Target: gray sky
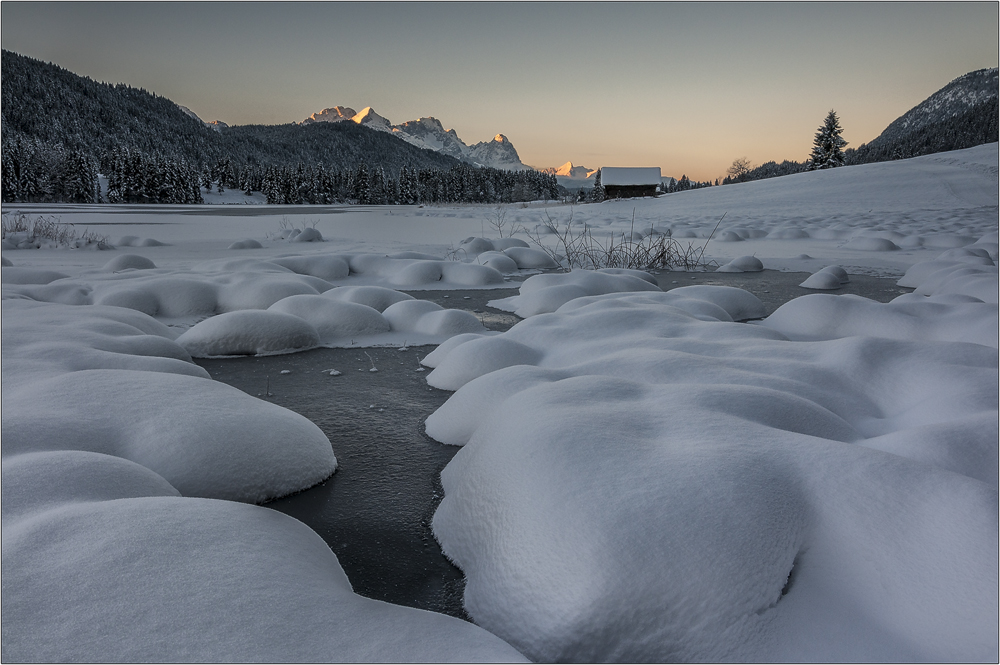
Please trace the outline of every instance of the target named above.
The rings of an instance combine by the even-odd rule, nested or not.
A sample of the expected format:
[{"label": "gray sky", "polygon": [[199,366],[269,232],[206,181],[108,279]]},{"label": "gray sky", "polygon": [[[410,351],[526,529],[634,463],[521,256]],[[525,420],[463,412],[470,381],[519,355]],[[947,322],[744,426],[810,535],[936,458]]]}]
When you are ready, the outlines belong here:
[{"label": "gray sky", "polygon": [[953,79],[972,70],[998,66],[998,3],[627,3],[605,2],[521,3],[63,3],[2,2],[2,48],[56,64],[92,79],[141,87],[189,107],[205,120],[219,119],[231,124],[297,122],[324,108],[342,104],[360,110],[369,105],[396,124],[426,115],[437,117],[469,144],[506,134],[526,164],[544,168],[570,161],[587,166],[660,166],[666,174],[705,180],[721,176],[735,157],[746,156],[755,163],[807,158],[814,133],[831,107],[837,111],[851,147],[872,140],[894,119]]}]

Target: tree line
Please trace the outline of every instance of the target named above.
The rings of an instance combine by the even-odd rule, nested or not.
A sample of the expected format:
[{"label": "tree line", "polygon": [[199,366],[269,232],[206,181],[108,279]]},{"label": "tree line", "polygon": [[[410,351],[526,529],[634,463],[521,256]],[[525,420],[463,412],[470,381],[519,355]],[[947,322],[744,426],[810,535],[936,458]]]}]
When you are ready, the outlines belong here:
[{"label": "tree line", "polygon": [[[505,203],[558,198],[559,194],[555,176],[534,171],[509,171],[458,164],[448,169],[405,167],[389,173],[382,165],[370,166],[363,162],[354,168],[327,168],[322,164],[302,164],[291,166],[269,166],[242,164],[227,157],[208,165],[189,164],[185,159],[155,153],[151,155],[120,145],[94,159],[81,150],[67,149],[60,145],[50,146],[38,140],[18,137],[3,141],[2,160],[3,202],[137,203],[203,204],[203,191],[239,190],[248,196],[256,192],[263,193],[268,204],[314,204],[355,203],[372,205],[438,203]],[[98,173],[106,176],[107,184],[102,192]]]}]

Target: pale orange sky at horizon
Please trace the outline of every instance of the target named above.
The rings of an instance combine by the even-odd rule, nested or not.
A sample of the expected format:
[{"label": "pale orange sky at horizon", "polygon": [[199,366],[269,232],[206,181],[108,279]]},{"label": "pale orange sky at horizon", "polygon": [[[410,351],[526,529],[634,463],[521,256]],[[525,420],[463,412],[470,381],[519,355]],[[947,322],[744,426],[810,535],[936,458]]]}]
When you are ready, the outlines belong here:
[{"label": "pale orange sky at horizon", "polygon": [[558,166],[568,161],[585,166],[660,166],[665,175],[711,181],[722,176],[734,158],[746,156],[754,163],[806,159],[814,133],[831,107],[837,111],[850,147],[872,140],[892,121],[961,74],[998,64],[998,3],[949,3],[48,3],[2,2],[2,48],[54,63],[92,79],[141,87],[188,107],[204,119],[237,124],[296,123],[324,108],[343,105],[359,110],[368,106],[395,123],[433,115],[470,145],[502,133],[515,145],[523,162],[536,167]]}]

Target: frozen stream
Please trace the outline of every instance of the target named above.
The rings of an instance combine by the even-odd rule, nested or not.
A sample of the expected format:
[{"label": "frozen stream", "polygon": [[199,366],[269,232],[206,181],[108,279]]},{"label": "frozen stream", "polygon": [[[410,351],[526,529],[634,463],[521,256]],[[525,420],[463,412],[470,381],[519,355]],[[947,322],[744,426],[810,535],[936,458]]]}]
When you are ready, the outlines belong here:
[{"label": "frozen stream", "polygon": [[[333,443],[340,467],[331,478],[309,490],[266,504],[309,525],[330,545],[347,573],[356,592],[367,597],[443,613],[468,620],[462,605],[464,575],[445,558],[431,532],[430,520],[441,499],[440,472],[460,448],[437,444],[424,434],[424,420],[453,394],[428,387],[418,361],[435,347],[424,346],[401,351],[395,348],[355,349],[319,349],[290,355],[197,361],[213,378],[299,413],[318,425]],[[692,284],[714,284],[740,287],[754,293],[764,302],[769,313],[788,300],[811,292],[798,286],[809,274],[766,271],[759,273],[662,273],[657,277],[664,290]],[[483,291],[411,292],[414,296],[475,312],[491,330],[507,330],[519,319],[485,305],[487,301],[516,294],[515,289]],[[853,275],[850,283],[836,293],[855,293],[884,302],[911,290],[895,286],[895,279]],[[330,376],[330,369],[341,371],[341,376]]]}]

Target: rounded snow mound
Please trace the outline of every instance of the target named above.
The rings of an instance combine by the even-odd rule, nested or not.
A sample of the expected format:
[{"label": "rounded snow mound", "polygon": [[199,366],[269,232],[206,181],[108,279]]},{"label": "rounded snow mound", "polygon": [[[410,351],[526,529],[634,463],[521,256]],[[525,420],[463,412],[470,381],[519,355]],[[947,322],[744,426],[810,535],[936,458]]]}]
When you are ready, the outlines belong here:
[{"label": "rounded snow mound", "polygon": [[926,296],[950,294],[961,294],[977,298],[984,302],[997,303],[1000,298],[997,266],[979,263],[981,257],[976,253],[943,259],[939,258],[914,264],[896,283],[900,286],[914,288],[916,294]]},{"label": "rounded snow mound", "polygon": [[58,662],[225,662],[525,662],[519,652],[483,629],[454,617],[372,600],[355,594],[335,555],[315,532],[294,518],[266,508],[223,501],[167,495],[72,503],[4,526],[4,603],[21,610],[4,617],[4,649],[12,660]]},{"label": "rounded snow mound", "polygon": [[376,286],[342,286],[323,292],[323,297],[341,301],[365,305],[381,312],[391,305],[406,300],[414,300],[413,296],[388,288]]},{"label": "rounded snow mound", "polygon": [[534,248],[517,246],[513,246],[503,250],[503,253],[514,260],[520,269],[540,269],[555,268],[559,266],[549,254],[542,250]]},{"label": "rounded snow mound", "polygon": [[480,237],[469,237],[460,242],[458,250],[470,258],[478,255],[484,252],[495,250],[494,244],[489,239]]},{"label": "rounded snow mound", "polygon": [[841,284],[849,283],[849,276],[845,269],[837,265],[830,265],[818,270],[817,273],[827,273],[835,275],[839,280]]},{"label": "rounded snow mound", "polygon": [[[230,276],[218,279],[218,304],[220,311],[229,312],[240,310],[265,309],[281,299],[295,295],[318,295],[321,291],[310,283],[307,277],[294,274],[279,274],[237,273]],[[330,289],[332,285],[318,279],[320,288]]]},{"label": "rounded snow mound", "polygon": [[758,272],[764,269],[762,262],[754,256],[742,256],[732,260],[719,268],[718,267],[717,272]]},{"label": "rounded snow mound", "polygon": [[867,236],[861,236],[850,239],[844,246],[845,249],[859,250],[864,251],[895,251],[901,248],[892,241],[886,238]]},{"label": "rounded snow mound", "polygon": [[312,227],[308,227],[301,230],[296,229],[292,231],[287,239],[290,242],[319,242],[323,241],[323,237],[320,231]]},{"label": "rounded snow mound", "polygon": [[218,307],[219,286],[200,280],[178,277],[158,276],[148,279],[120,281],[97,285],[94,298],[95,304],[129,308],[151,316],[159,316],[167,318],[214,314]]},{"label": "rounded snow mound", "polygon": [[794,299],[783,305],[760,324],[778,331],[791,339],[808,341],[840,338],[858,335],[917,341],[969,342],[997,348],[998,309],[996,305],[985,305],[981,300],[958,294],[950,294],[932,299],[918,294],[907,294],[885,304],[858,296],[840,296],[829,294],[813,294]]},{"label": "rounded snow mound", "polygon": [[176,342],[193,356],[206,358],[242,355],[273,355],[301,351],[320,345],[320,336],[313,326],[297,316],[271,311],[245,310],[216,315],[197,324],[178,337]]},{"label": "rounded snow mound", "polygon": [[816,290],[833,290],[841,288],[842,284],[840,279],[837,275],[830,272],[823,272],[821,271],[813,274],[800,284],[799,287]]},{"label": "rounded snow mound", "polygon": [[531,277],[523,282],[519,290],[519,295],[490,302],[490,306],[506,311],[513,312],[522,318],[527,318],[539,314],[553,312],[569,301],[579,297],[631,291],[660,291],[654,279],[647,275],[643,278],[636,276],[637,271],[575,270],[569,273],[557,273],[537,275]]},{"label": "rounded snow mound", "polygon": [[56,280],[70,277],[63,273],[55,271],[34,268],[22,267],[2,267],[0,270],[0,282],[7,284],[48,284]]},{"label": "rounded snow mound", "polygon": [[517,263],[511,258],[502,252],[496,251],[490,251],[479,254],[476,260],[478,264],[490,267],[504,274],[510,274],[516,272],[520,269]]},{"label": "rounded snow mound", "polygon": [[[212,380],[168,373],[119,370],[83,370],[28,384],[4,401],[4,455],[51,450],[81,450],[124,458],[152,470],[184,495],[257,502],[294,492],[323,480],[337,468],[329,441],[319,428],[304,417],[276,405],[256,399],[239,390]],[[47,418],[37,419],[37,404],[46,404]]]},{"label": "rounded snow mound", "polygon": [[313,255],[309,256],[283,257],[270,260],[271,262],[289,269],[298,274],[309,275],[329,281],[347,278],[350,271],[348,263],[343,257],[332,255]]},{"label": "rounded snow mound", "polygon": [[155,269],[156,265],[149,259],[140,255],[128,254],[124,254],[116,257],[104,265],[102,270],[108,272],[116,272],[126,270],[134,270]]},{"label": "rounded snow mound", "polygon": [[127,247],[151,247],[168,246],[167,244],[151,238],[141,238],[137,236],[128,235],[120,238],[116,245]]},{"label": "rounded snow mound", "polygon": [[483,333],[485,329],[479,320],[472,314],[466,311],[454,309],[445,309],[433,302],[422,300],[408,300],[398,302],[390,306],[382,314],[395,331],[421,333],[431,335],[455,335],[465,333]]},{"label": "rounded snow mound", "polygon": [[0,257],[0,265],[2,265],[2,267],[9,267],[13,265],[11,261],[6,257]]},{"label": "rounded snow mound", "polygon": [[74,282],[63,282],[41,285],[5,285],[3,291],[3,298],[6,299],[15,297],[28,298],[35,301],[71,305],[88,305],[92,304],[91,288]]},{"label": "rounded snow mound", "polygon": [[311,325],[317,332],[320,342],[324,344],[340,340],[387,332],[391,329],[389,322],[377,310],[365,305],[335,300],[319,295],[295,295],[281,300],[270,306],[267,311],[296,316]]},{"label": "rounded snow mound", "polygon": [[256,249],[262,249],[263,245],[259,241],[252,239],[245,239],[236,241],[229,245],[227,249],[233,250]]},{"label": "rounded snow mound", "polygon": [[492,239],[491,242],[494,250],[500,251],[504,251],[510,248],[518,247],[525,248],[529,247],[528,243],[520,239],[507,237],[509,238]]},{"label": "rounded snow mound", "polygon": [[362,254],[349,257],[349,264],[351,273],[369,278],[378,278],[394,286],[416,288],[429,285],[484,286],[504,283],[503,275],[495,269],[481,265],[448,261],[393,258],[385,255]]},{"label": "rounded snow mound", "polygon": [[534,365],[542,358],[542,354],[529,346],[507,338],[496,336],[469,340],[453,348],[442,363],[427,376],[428,384],[439,389],[456,390],[475,378],[484,374],[515,365]]}]

